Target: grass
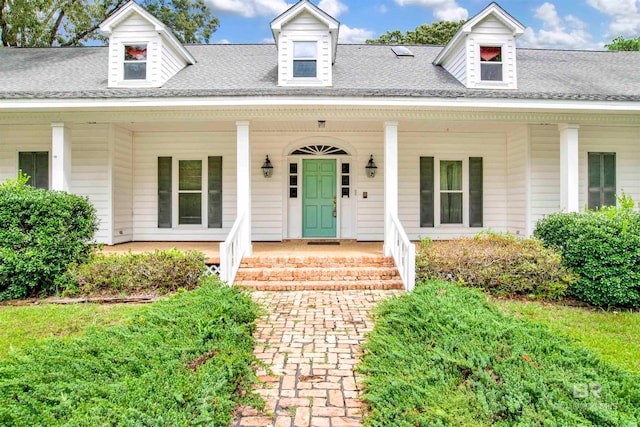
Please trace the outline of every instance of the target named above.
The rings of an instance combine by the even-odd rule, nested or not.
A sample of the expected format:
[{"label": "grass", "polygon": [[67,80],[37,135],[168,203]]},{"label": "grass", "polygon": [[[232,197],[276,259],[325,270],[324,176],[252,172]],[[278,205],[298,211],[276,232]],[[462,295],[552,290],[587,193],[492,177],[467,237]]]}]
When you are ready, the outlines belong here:
[{"label": "grass", "polygon": [[119,324],[132,315],[141,312],[147,308],[144,306],[127,304],[109,305],[87,304],[59,305],[51,304],[39,304],[41,305],[18,306],[0,306],[0,361],[7,359],[10,353],[38,343],[47,338],[56,337],[60,338],[78,335],[83,333],[92,326],[105,326]]},{"label": "grass", "polygon": [[454,284],[434,281],[420,284],[413,293],[383,302],[375,312],[375,326],[364,345],[364,353],[358,369],[364,376],[364,400],[369,407],[369,415],[365,421],[367,426],[397,426],[401,427],[462,425],[467,426],[637,426],[640,419],[640,377],[605,362],[592,352],[575,345],[573,341],[536,322],[507,315],[478,290],[459,287]]},{"label": "grass", "polygon": [[233,409],[243,403],[260,409],[261,399],[250,391],[257,380],[254,368],[260,363],[253,354],[255,323],[259,309],[249,296],[210,278],[203,281],[202,286],[192,292],[182,291],[166,300],[154,303],[121,325],[87,329],[85,333],[63,339],[45,339],[0,362],[0,425],[23,426],[91,426],[98,425],[121,426],[188,426],[193,425],[230,426]]},{"label": "grass", "polygon": [[620,367],[640,374],[640,311],[618,310],[605,311],[598,309],[565,306],[558,304],[502,300],[496,300],[497,304],[506,311],[520,317],[529,319],[546,325],[555,331],[575,339],[583,346],[595,351],[605,360]]}]

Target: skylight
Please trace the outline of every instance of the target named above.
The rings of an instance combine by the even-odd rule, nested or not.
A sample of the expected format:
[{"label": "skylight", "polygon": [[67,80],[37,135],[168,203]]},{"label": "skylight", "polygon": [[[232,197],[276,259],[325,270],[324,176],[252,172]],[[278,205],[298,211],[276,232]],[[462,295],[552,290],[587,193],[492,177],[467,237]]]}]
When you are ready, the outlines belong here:
[{"label": "skylight", "polygon": [[404,56],[409,56],[413,57],[415,55],[414,54],[408,47],[404,46],[392,46],[392,49],[395,54],[399,57]]}]

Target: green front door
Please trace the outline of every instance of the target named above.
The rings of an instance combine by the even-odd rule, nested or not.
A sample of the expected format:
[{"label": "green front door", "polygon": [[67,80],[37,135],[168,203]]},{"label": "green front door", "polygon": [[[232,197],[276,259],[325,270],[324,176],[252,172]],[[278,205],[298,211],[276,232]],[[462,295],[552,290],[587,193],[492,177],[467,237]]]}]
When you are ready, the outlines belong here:
[{"label": "green front door", "polygon": [[336,237],[336,160],[318,160],[315,159],[311,160],[303,160],[303,237],[313,237],[332,238]]}]

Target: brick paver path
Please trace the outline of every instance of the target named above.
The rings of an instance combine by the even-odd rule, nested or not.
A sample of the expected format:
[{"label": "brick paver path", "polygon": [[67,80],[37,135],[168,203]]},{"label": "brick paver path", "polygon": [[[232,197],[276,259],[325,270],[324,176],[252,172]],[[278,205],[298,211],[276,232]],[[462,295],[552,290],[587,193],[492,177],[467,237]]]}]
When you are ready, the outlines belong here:
[{"label": "brick paver path", "polygon": [[357,362],[364,335],[372,329],[373,323],[369,316],[372,308],[384,299],[400,293],[400,291],[362,290],[336,291],[255,292],[252,298],[265,307],[268,314],[258,321],[256,356],[271,366],[272,376],[263,371],[258,373],[266,385],[257,391],[263,396],[267,403],[264,413],[259,413],[252,408],[245,408],[233,422],[233,426],[321,427],[360,426],[362,417],[361,410],[362,403],[358,399],[359,390],[353,368]]}]

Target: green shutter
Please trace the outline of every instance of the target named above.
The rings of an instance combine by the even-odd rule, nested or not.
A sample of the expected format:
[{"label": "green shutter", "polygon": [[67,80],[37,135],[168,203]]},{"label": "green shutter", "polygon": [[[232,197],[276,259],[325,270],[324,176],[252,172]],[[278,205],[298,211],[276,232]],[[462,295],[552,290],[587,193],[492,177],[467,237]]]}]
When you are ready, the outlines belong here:
[{"label": "green shutter", "polygon": [[28,184],[36,188],[43,189],[49,189],[49,165],[48,152],[21,152],[19,155],[19,168],[22,172],[30,177]]},{"label": "green shutter", "polygon": [[615,153],[588,153],[588,209],[597,209],[604,206],[614,206],[616,203],[616,160]]},{"label": "green shutter", "polygon": [[172,157],[158,157],[158,228],[172,228]]},{"label": "green shutter", "polygon": [[210,156],[208,159],[208,228],[222,228],[222,156]]},{"label": "green shutter", "polygon": [[480,157],[469,157],[469,227],[483,227],[483,159]]},{"label": "green shutter", "polygon": [[420,157],[420,227],[434,227],[434,157]]}]

